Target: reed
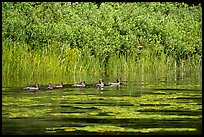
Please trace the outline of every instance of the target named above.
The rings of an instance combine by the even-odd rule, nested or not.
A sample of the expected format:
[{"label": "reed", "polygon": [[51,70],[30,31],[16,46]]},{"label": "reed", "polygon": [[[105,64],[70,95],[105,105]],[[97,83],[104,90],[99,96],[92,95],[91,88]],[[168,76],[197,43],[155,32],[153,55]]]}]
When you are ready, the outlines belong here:
[{"label": "reed", "polygon": [[[159,58],[156,56],[149,55],[149,52],[140,59],[136,59],[135,57],[129,56],[128,57],[115,55],[111,56],[107,65],[105,69],[103,65],[102,66],[98,58],[90,57],[85,58],[87,59],[82,59],[80,55],[76,55],[75,58],[70,58],[66,56],[65,58],[60,58],[56,54],[43,52],[41,53],[29,53],[20,49],[23,51],[17,50],[11,50],[3,53],[2,76],[4,80],[8,79],[8,78],[12,79],[17,82],[20,81],[24,81],[28,83],[23,83],[21,84],[39,83],[46,84],[50,82],[58,83],[59,81],[70,82],[75,82],[84,80],[87,77],[101,76],[102,77],[108,74],[107,77],[111,78],[126,77],[130,77],[129,74],[134,75],[141,79],[141,76],[138,76],[138,73],[148,75],[153,72],[157,73],[161,76],[163,73],[164,77],[166,72],[176,73],[173,70],[175,60],[171,58],[167,58],[164,54]],[[193,61],[189,60],[184,62],[186,67]],[[181,66],[176,66],[176,70]]]}]

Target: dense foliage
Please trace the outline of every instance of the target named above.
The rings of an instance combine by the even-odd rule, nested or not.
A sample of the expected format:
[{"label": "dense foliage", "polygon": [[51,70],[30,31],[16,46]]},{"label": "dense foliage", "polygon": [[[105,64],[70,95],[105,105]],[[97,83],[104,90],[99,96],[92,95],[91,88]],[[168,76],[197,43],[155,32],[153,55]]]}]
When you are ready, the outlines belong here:
[{"label": "dense foliage", "polygon": [[[122,2],[107,2],[103,3],[83,2],[75,2],[73,3],[67,2],[2,2],[2,30],[3,52],[3,72],[10,70],[14,71],[16,68],[26,71],[27,69],[21,67],[33,68],[40,64],[47,65],[49,71],[50,68],[49,63],[57,68],[51,72],[55,72],[60,69],[64,73],[74,69],[81,70],[80,64],[88,69],[92,67],[93,71],[107,66],[110,62],[111,58],[118,59],[123,58],[127,61],[128,58],[132,58],[135,60],[168,57],[178,60],[189,59],[201,60],[202,56],[202,9],[200,4],[189,6],[184,3],[136,2],[132,3]],[[9,61],[13,68],[8,68]],[[95,66],[92,61],[99,65]]]}]

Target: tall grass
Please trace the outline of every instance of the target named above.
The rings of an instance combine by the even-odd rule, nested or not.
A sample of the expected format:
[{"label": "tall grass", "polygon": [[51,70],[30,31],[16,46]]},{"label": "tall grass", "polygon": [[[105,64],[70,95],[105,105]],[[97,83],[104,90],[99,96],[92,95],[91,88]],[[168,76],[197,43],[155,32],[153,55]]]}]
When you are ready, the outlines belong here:
[{"label": "tall grass", "polygon": [[[131,77],[134,76],[138,78],[138,80],[146,80],[141,77],[148,77],[148,75],[163,76],[164,77],[168,75],[171,77],[176,74],[176,71],[183,71],[182,66],[174,63],[177,61],[172,58],[167,58],[164,54],[159,58],[151,56],[147,53],[147,55],[142,55],[141,59],[137,59],[133,56],[134,57],[116,56],[118,55],[111,56],[107,65],[106,68],[101,64],[98,58],[90,57],[85,58],[80,55],[80,53],[76,53],[76,55],[68,56],[61,57],[50,51],[37,52],[31,53],[26,51],[26,48],[18,49],[9,49],[11,50],[5,48],[3,53],[2,62],[2,80],[8,82],[9,79],[13,81],[17,85],[23,85],[33,83],[37,83],[46,84],[50,82],[54,83],[58,83],[62,81],[66,83],[72,83],[81,81],[86,79],[92,77],[102,78],[107,77],[107,79],[115,79],[120,77],[124,80],[130,79],[128,80],[135,79]],[[190,71],[190,67],[195,68],[191,60],[189,60],[184,62],[184,67],[188,69],[184,71]],[[70,52],[68,55],[73,54],[78,51],[75,49],[67,49],[66,52]],[[96,82],[96,78],[89,82]],[[3,85],[8,83],[3,82]],[[20,43],[13,43],[14,45]],[[200,66],[199,64],[196,65]],[[196,70],[200,71],[199,69]]]},{"label": "tall grass", "polygon": [[10,49],[6,47],[6,42],[3,42],[4,46],[2,60],[2,73],[3,81],[9,78],[17,82],[20,80],[27,82],[26,84],[33,83],[40,83],[45,84],[49,82],[55,83],[59,83],[61,81],[71,81],[75,82],[83,80],[88,75],[103,75],[103,69],[100,65],[98,59],[90,56],[82,57],[78,49],[72,49],[68,47],[63,51],[61,53],[57,54],[51,50],[36,51],[28,52],[27,45],[24,43],[13,42],[8,44],[13,44],[14,48]]}]

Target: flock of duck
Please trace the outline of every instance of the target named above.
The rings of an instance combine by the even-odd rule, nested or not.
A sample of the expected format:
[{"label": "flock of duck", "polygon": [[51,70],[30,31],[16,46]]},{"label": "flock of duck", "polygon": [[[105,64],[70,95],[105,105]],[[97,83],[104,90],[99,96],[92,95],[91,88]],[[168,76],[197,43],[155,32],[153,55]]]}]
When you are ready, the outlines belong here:
[{"label": "flock of duck", "polygon": [[[92,85],[96,87],[101,87],[101,88],[105,86],[120,86],[120,84],[121,84],[119,79],[116,80],[116,82],[110,82],[106,84],[104,84],[102,78],[101,80],[100,78],[99,83]],[[58,85],[53,85],[50,83],[45,87],[43,88],[46,90],[50,90],[59,88],[63,88],[64,86],[64,84],[62,82]],[[37,84],[33,86],[28,86],[23,88],[26,90],[33,90],[31,91],[35,90],[39,90],[40,89],[39,84]],[[86,85],[85,81],[75,84],[73,84],[72,87],[86,87]]]}]

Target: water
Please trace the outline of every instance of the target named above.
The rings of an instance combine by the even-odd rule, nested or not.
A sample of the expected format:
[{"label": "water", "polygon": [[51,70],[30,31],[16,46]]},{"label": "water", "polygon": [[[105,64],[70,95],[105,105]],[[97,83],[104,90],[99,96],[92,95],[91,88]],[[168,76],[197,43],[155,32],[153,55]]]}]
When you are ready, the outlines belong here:
[{"label": "water", "polygon": [[[186,75],[183,78],[179,73],[176,77],[162,76],[142,76],[133,80],[124,78],[120,87],[112,87],[106,86],[102,89],[93,86],[93,82],[84,88],[73,88],[70,83],[66,83],[64,88],[52,90],[44,90],[42,89],[36,92],[30,92],[23,90],[23,86],[17,87],[2,87],[2,134],[42,134],[53,135],[57,134],[70,135],[119,135],[128,134],[132,135],[143,134],[153,134],[157,135],[161,134],[192,135],[197,134],[202,135],[202,91],[201,76],[196,74]],[[94,81],[93,79],[89,79],[86,81]],[[105,79],[105,81],[109,81],[109,79]]]}]

